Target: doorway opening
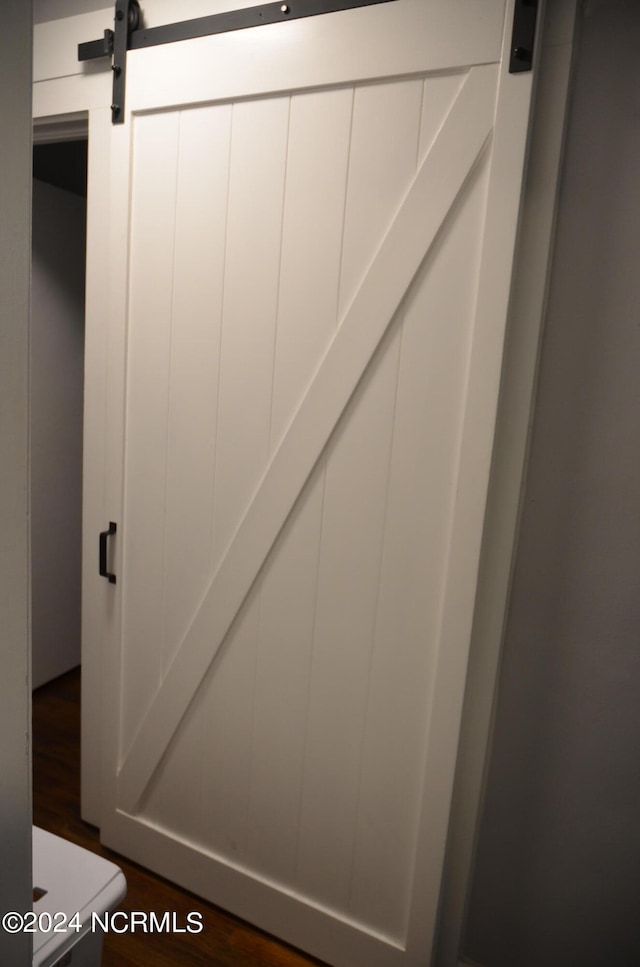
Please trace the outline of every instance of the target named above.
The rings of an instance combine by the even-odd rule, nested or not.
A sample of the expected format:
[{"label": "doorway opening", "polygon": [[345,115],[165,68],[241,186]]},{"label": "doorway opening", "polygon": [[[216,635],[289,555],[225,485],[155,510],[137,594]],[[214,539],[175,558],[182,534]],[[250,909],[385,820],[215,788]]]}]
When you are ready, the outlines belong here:
[{"label": "doorway opening", "polygon": [[85,289],[87,148],[86,136],[63,141],[39,140],[36,135],[33,156],[32,259],[30,373],[32,624],[32,682],[35,689],[80,664],[81,636],[82,474],[84,361],[84,293]]}]

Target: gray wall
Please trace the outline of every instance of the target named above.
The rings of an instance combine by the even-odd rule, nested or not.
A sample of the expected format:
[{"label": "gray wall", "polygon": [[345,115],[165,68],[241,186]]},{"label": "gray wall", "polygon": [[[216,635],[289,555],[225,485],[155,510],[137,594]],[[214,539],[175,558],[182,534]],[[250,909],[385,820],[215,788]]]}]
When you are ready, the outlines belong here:
[{"label": "gray wall", "polygon": [[493,748],[468,912],[465,956],[486,967],[631,967],[640,963],[640,59],[640,4],[621,0],[589,0],[583,8],[560,202],[558,228],[541,362],[529,469],[500,681]]},{"label": "gray wall", "polygon": [[82,443],[84,320],[85,199],[40,181],[34,181],[31,301],[31,370],[30,374],[32,613],[32,684],[34,688],[80,664]]},{"label": "gray wall", "polygon": [[[28,311],[29,289],[31,157],[31,3],[24,0],[3,0],[0,36],[0,114],[4,130],[0,142],[0,582],[0,820],[0,911],[30,909],[31,901],[30,707],[28,631],[28,543],[27,488],[28,432]],[[30,963],[30,937],[22,934],[12,935],[0,930],[0,963],[17,967]]]}]

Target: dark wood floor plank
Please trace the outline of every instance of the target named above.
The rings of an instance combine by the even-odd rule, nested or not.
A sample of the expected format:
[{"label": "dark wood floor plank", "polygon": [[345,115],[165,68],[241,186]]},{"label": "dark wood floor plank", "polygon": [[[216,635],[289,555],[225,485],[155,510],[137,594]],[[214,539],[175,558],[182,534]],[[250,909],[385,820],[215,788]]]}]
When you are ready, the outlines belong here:
[{"label": "dark wood floor plank", "polygon": [[80,670],[76,669],[33,693],[33,820],[36,825],[116,862],[122,869],[127,879],[127,896],[119,908],[128,913],[135,911],[154,912],[160,916],[166,911],[176,912],[176,923],[184,927],[187,914],[193,911],[202,914],[205,929],[199,934],[129,932],[121,934],[110,933],[105,936],[103,967],[254,967],[311,967],[320,963],[257,930],[219,909],[101,846],[97,830],[80,819]]}]

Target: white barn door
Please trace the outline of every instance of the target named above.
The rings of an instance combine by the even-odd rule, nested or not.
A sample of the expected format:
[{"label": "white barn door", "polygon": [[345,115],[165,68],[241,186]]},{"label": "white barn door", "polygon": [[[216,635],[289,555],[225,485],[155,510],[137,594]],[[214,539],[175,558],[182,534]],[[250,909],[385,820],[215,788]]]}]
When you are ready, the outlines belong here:
[{"label": "white barn door", "polygon": [[129,53],[126,124],[113,129],[109,480],[115,521],[113,611],[103,698],[107,728],[103,841],[134,859],[338,967],[428,965],[437,906],[478,563],[529,110],[531,74],[508,75],[511,7],[498,0],[394,0],[394,2]]}]

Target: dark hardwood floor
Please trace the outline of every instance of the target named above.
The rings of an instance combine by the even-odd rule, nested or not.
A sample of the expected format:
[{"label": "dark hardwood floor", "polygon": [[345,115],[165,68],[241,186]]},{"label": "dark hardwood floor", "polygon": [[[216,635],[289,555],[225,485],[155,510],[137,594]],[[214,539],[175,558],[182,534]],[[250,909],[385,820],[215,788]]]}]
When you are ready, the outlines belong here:
[{"label": "dark hardwood floor", "polygon": [[177,912],[179,923],[184,923],[188,912],[197,911],[203,915],[204,929],[201,934],[146,934],[142,933],[106,934],[102,967],[185,967],[203,965],[214,967],[307,967],[321,963],[300,953],[242,922],[232,916],[100,846],[98,831],[80,818],[80,668],[34,691],[33,697],[33,819],[35,824],[116,862],[123,869],[128,885],[127,896],[119,908],[124,911]]}]

